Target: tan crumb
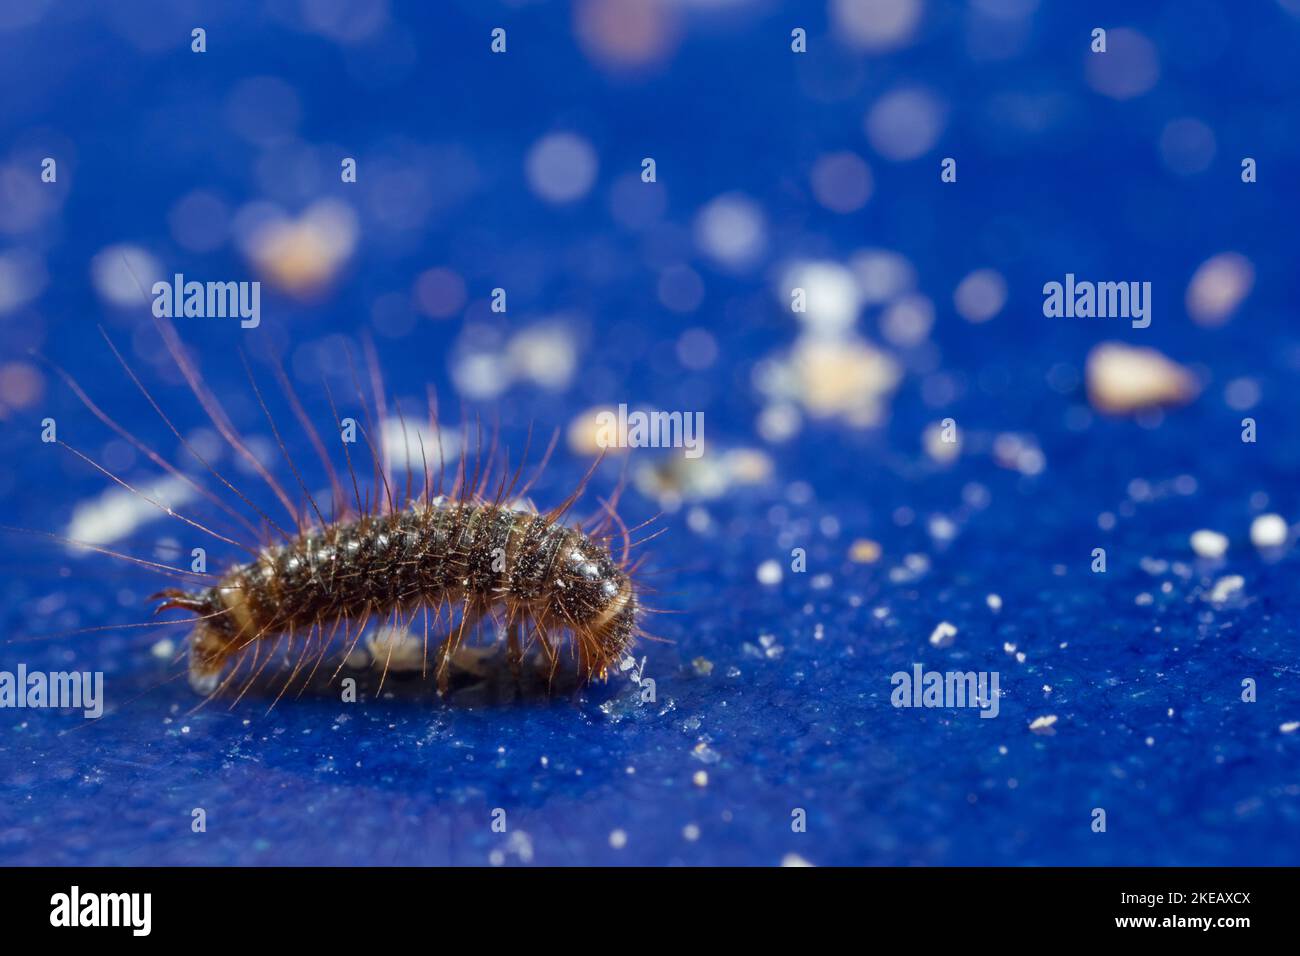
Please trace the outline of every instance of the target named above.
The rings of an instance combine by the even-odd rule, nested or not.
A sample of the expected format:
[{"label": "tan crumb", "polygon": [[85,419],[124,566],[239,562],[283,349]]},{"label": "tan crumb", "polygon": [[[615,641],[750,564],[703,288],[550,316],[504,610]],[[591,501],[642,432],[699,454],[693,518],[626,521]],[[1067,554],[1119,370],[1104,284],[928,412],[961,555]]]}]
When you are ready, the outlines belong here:
[{"label": "tan crumb", "polygon": [[1184,404],[1196,397],[1199,387],[1191,372],[1154,349],[1145,347],[1136,348],[1119,343],[1109,342],[1095,346],[1087,358],[1085,376],[1089,400],[1098,411],[1111,414],[1128,414],[1146,409]]},{"label": "tan crumb", "polygon": [[882,554],[882,549],[878,542],[870,539],[856,539],[852,544],[849,551],[850,561],[861,564],[872,564],[879,560]]},{"label": "tan crumb", "polygon": [[599,417],[602,413],[617,414],[615,410],[608,406],[594,406],[580,413],[571,420],[566,433],[567,444],[573,453],[581,457],[594,457],[604,451],[611,453],[622,453],[627,449],[619,447],[602,448],[599,439],[601,428]]}]

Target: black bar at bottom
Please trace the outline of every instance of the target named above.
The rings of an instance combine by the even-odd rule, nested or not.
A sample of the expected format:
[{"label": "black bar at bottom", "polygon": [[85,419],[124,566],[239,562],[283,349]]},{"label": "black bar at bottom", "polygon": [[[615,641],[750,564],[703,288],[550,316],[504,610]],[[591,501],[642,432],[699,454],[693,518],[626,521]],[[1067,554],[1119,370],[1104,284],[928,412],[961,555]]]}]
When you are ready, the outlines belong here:
[{"label": "black bar at bottom", "polygon": [[1226,942],[1258,930],[1282,932],[1295,923],[1297,870],[1268,868],[658,869],[412,869],[12,868],[0,870],[0,917],[7,932],[97,935],[128,940],[131,936],[211,944],[249,940],[369,944],[424,923],[452,932],[489,931],[536,944],[559,932],[572,942],[591,932],[593,942],[611,931],[652,934],[662,945],[784,925],[793,930],[815,926],[818,939],[841,927],[856,933],[924,930],[925,939],[971,940],[995,929],[999,940],[1094,937],[1098,935],[1181,938],[1191,933]]}]

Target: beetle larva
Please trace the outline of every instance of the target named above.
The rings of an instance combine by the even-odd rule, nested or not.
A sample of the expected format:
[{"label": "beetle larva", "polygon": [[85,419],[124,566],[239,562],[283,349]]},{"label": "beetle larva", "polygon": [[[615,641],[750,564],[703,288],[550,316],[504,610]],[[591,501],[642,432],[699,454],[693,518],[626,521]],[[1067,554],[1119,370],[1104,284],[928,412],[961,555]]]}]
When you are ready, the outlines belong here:
[{"label": "beetle larva", "polygon": [[389,514],[369,515],[311,530],[286,545],[265,549],[255,561],[233,567],[216,585],[197,593],[167,591],[161,608],[182,606],[202,618],[189,640],[189,677],[195,689],[205,694],[217,690],[229,658],[256,643],[294,633],[323,635],[350,621],[360,630],[366,621],[433,608],[438,619],[444,609],[460,608],[460,624],[446,636],[438,666],[439,686],[445,686],[449,653],[481,617],[503,609],[512,660],[517,661],[522,650],[521,631],[528,624],[551,660],[557,660],[553,637],[566,630],[573,636],[579,669],[584,676],[601,676],[628,651],[637,630],[638,597],[631,578],[603,544],[550,515],[498,505],[475,497],[437,497]]}]

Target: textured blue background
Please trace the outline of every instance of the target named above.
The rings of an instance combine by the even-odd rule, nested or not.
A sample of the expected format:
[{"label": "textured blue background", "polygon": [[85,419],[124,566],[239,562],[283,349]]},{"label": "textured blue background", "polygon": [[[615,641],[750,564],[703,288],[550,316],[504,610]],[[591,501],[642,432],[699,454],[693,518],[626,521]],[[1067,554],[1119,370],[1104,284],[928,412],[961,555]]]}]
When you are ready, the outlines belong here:
[{"label": "textured blue background", "polygon": [[[704,410],[710,447],[766,446],[775,477],[704,503],[710,526],[694,531],[677,511],[652,547],[667,614],[649,626],[672,643],[645,646],[659,702],[642,708],[623,679],[554,700],[438,702],[425,687],[389,682],[384,699],[347,706],[328,696],[204,708],[137,631],[5,644],[0,665],[104,669],[111,711],[97,723],[52,711],[0,711],[0,863],[686,863],[777,864],[791,854],[815,864],[1291,864],[1300,844],[1300,736],[1278,730],[1300,716],[1295,552],[1266,562],[1246,540],[1255,513],[1300,514],[1295,252],[1299,20],[1278,3],[933,3],[904,45],[875,53],[842,41],[821,3],[669,4],[676,38],[645,68],[621,71],[591,61],[566,4],[133,4],[16,4],[0,26],[0,142],[8,213],[0,248],[46,279],[0,318],[4,362],[37,348],[71,370],[115,415],[170,455],[176,445],[115,369],[94,325],[103,322],[185,430],[202,424],[201,413],[157,357],[143,308],[116,307],[97,294],[89,263],[105,246],[129,242],[191,277],[253,278],[233,242],[201,254],[177,246],[167,224],[176,200],[200,186],[238,205],[267,197],[294,211],[327,196],[358,206],[358,247],[324,295],[307,303],[265,289],[261,329],[192,321],[182,332],[241,428],[264,432],[235,351],[294,347],[372,327],[373,303],[438,264],[464,277],[473,319],[506,327],[562,312],[580,341],[580,372],[564,390],[518,385],[485,408],[517,443],[529,419],[549,428],[600,402]],[[785,445],[758,438],[751,368],[797,335],[767,267],[794,258],[842,260],[865,245],[905,254],[937,312],[926,346],[899,356],[906,373],[880,429],[811,421]],[[3,631],[12,638],[140,620],[152,577],[23,537],[4,542]],[[2,411],[0,522],[56,531],[104,481],[60,450],[37,442],[38,420],[52,414],[67,442],[96,454],[111,436],[51,378],[41,398]],[[1089,415],[1079,380],[1089,348],[1107,337],[1159,348],[1191,366],[1206,385],[1196,402],[1144,424]],[[861,117],[877,96],[903,82],[925,85],[948,105],[939,142],[913,162],[874,156]],[[1102,320],[1044,320],[1040,287],[1065,274],[1153,282],[1156,321],[1145,331]],[[891,708],[889,675],[914,663],[1002,673],[1001,717]],[[456,402],[449,366],[464,313],[376,336],[390,388],[416,397],[427,382]],[[752,269],[717,269],[691,242],[691,223],[704,203],[732,190],[748,195],[767,218],[766,254]],[[1159,52],[1159,82],[1128,102],[1101,96],[1084,81],[1089,30],[1096,25],[1139,29]],[[523,173],[527,150],[555,128],[579,132],[600,161],[591,193],[561,208],[539,201]],[[1233,322],[1208,330],[1187,320],[1182,291],[1199,263],[1228,248],[1252,260],[1256,285]],[[260,144],[231,133],[229,95],[242,79],[273,74],[297,92],[297,126]],[[817,156],[851,149],[871,166],[875,193],[860,211],[840,216],[817,205],[807,183]],[[610,189],[654,155],[665,205],[654,240],[611,219]],[[1192,114],[1212,129],[1218,149],[1203,173],[1175,176],[1157,148],[1166,121]],[[1006,277],[1007,304],[990,323],[968,324],[953,310],[952,288],[980,266]],[[703,278],[703,299],[687,314],[662,306],[655,288],[663,262],[685,262]],[[1047,464],[1036,476],[1000,467],[986,447],[999,432],[1033,436]],[[941,469],[923,454],[921,429],[951,415],[970,437],[959,461]],[[19,223],[35,160],[61,156],[58,206]],[[1259,385],[1259,442],[1244,445],[1223,385],[1246,375]],[[674,344],[688,327],[711,330],[720,352],[711,368],[682,368]],[[542,505],[570,489],[587,463],[564,448],[534,494]],[[1187,536],[1202,526],[1226,532],[1232,547],[1219,567],[1195,560]],[[324,157],[314,178],[270,155],[283,144],[310,143]],[[387,162],[415,170],[384,207],[372,184]],[[1202,598],[1223,573],[1243,575],[1242,598],[1218,608]],[[147,524],[133,542],[141,555],[184,528]],[[880,563],[850,563],[849,543],[865,536],[881,543]],[[509,316],[490,316],[483,304],[493,285],[512,290]],[[754,569],[769,558],[788,567],[778,587],[760,586]],[[337,155],[360,157],[361,182],[337,183]],[[629,491],[624,509],[638,523],[660,505]],[[926,643],[940,619],[960,628],[951,649]],[[915,580],[890,579],[911,553],[930,563]],[[939,157],[960,157],[959,184],[938,183]],[[488,30],[509,28],[508,56],[487,54]],[[956,523],[951,543],[926,532],[935,513]],[[789,53],[790,27],[808,28],[810,54]],[[1260,183],[1239,182],[1243,155],[1259,159]],[[188,52],[193,25],[208,28],[208,54]],[[1089,573],[1091,548],[1108,549],[1108,574]],[[951,386],[937,402],[922,387],[938,371]],[[807,548],[808,574],[787,571],[794,546]],[[1030,733],[1030,721],[1057,714],[1054,736]],[[1184,562],[1180,572],[1142,569],[1143,558]],[[1243,677],[1259,682],[1258,703],[1238,700]],[[1108,833],[1089,831],[1092,808],[1107,809]],[[877,310],[865,310],[858,330],[876,340]],[[1012,119],[1010,103],[1033,104],[1034,123]],[[207,810],[207,833],[190,833],[192,808]],[[791,809],[807,810],[807,833],[791,832]],[[496,807],[507,810],[509,833],[489,829]],[[963,504],[978,484],[988,506]]]}]

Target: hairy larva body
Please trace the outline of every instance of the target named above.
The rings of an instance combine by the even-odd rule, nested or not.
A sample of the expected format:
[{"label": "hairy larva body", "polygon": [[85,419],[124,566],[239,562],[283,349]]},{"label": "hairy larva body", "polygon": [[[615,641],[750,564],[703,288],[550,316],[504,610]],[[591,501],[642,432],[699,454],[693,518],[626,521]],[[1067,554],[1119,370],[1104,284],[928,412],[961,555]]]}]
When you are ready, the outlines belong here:
[{"label": "hairy larva body", "polygon": [[229,658],[260,642],[298,633],[305,640],[355,623],[432,611],[436,621],[458,608],[461,622],[446,638],[438,667],[440,682],[445,674],[446,655],[479,617],[502,611],[514,656],[521,652],[520,630],[527,625],[553,660],[556,650],[549,638],[565,630],[572,634],[579,669],[585,676],[602,675],[627,651],[635,634],[638,605],[633,583],[604,545],[546,515],[481,501],[440,497],[389,514],[369,515],[315,529],[287,545],[265,549],[257,560],[234,567],[214,586],[196,594],[168,593],[165,605],[193,609],[202,619],[190,639],[189,677],[196,690],[207,694],[217,689]]},{"label": "hairy larva body", "polygon": [[[164,344],[216,431],[252,473],[258,476],[292,520],[276,521],[187,440],[106,336],[110,350],[129,378],[200,470],[185,473],[105,413],[69,375],[50,363],[85,407],[151,462],[248,531],[224,533],[145,494],[62,440],[68,452],[191,530],[242,550],[248,557],[213,573],[198,565],[187,569],[89,544],[84,546],[184,583],[157,593],[155,613],[182,608],[190,617],[125,626],[188,626],[188,675],[193,688],[209,697],[236,686],[242,698],[281,650],[292,663],[280,695],[296,683],[305,690],[332,647],[342,643],[346,662],[363,638],[386,632],[384,674],[394,649],[424,631],[422,662],[434,665],[440,691],[448,690],[451,658],[485,618],[504,626],[510,665],[518,680],[525,653],[538,647],[553,679],[564,656],[575,662],[580,678],[602,677],[625,660],[635,638],[647,635],[637,620],[648,612],[634,579],[641,562],[629,562],[632,535],[616,511],[621,484],[592,527],[565,519],[597,468],[598,460],[568,497],[546,513],[537,511],[525,496],[547,466],[559,435],[555,432],[534,477],[520,486],[533,432],[513,472],[494,436],[485,453],[480,427],[471,459],[468,424],[462,431],[459,471],[448,478],[434,396],[429,390],[427,427],[433,447],[424,445],[421,426],[396,406],[406,461],[404,482],[394,473],[378,422],[389,422],[374,351],[367,349],[376,415],[357,384],[361,421],[340,415],[326,386],[352,493],[346,492],[330,453],[278,362],[272,364],[282,391],[328,476],[330,490],[322,508],[292,457],[245,357],[249,384],[302,496],[296,499],[253,452],[184,352],[170,322],[154,320]],[[371,481],[364,497],[356,466],[368,458]],[[249,514],[216,493],[222,489],[246,505]],[[609,551],[614,540],[622,542],[620,558]],[[365,453],[350,450],[360,435]],[[47,535],[79,548],[83,542]],[[201,483],[204,471],[216,484]]]}]

